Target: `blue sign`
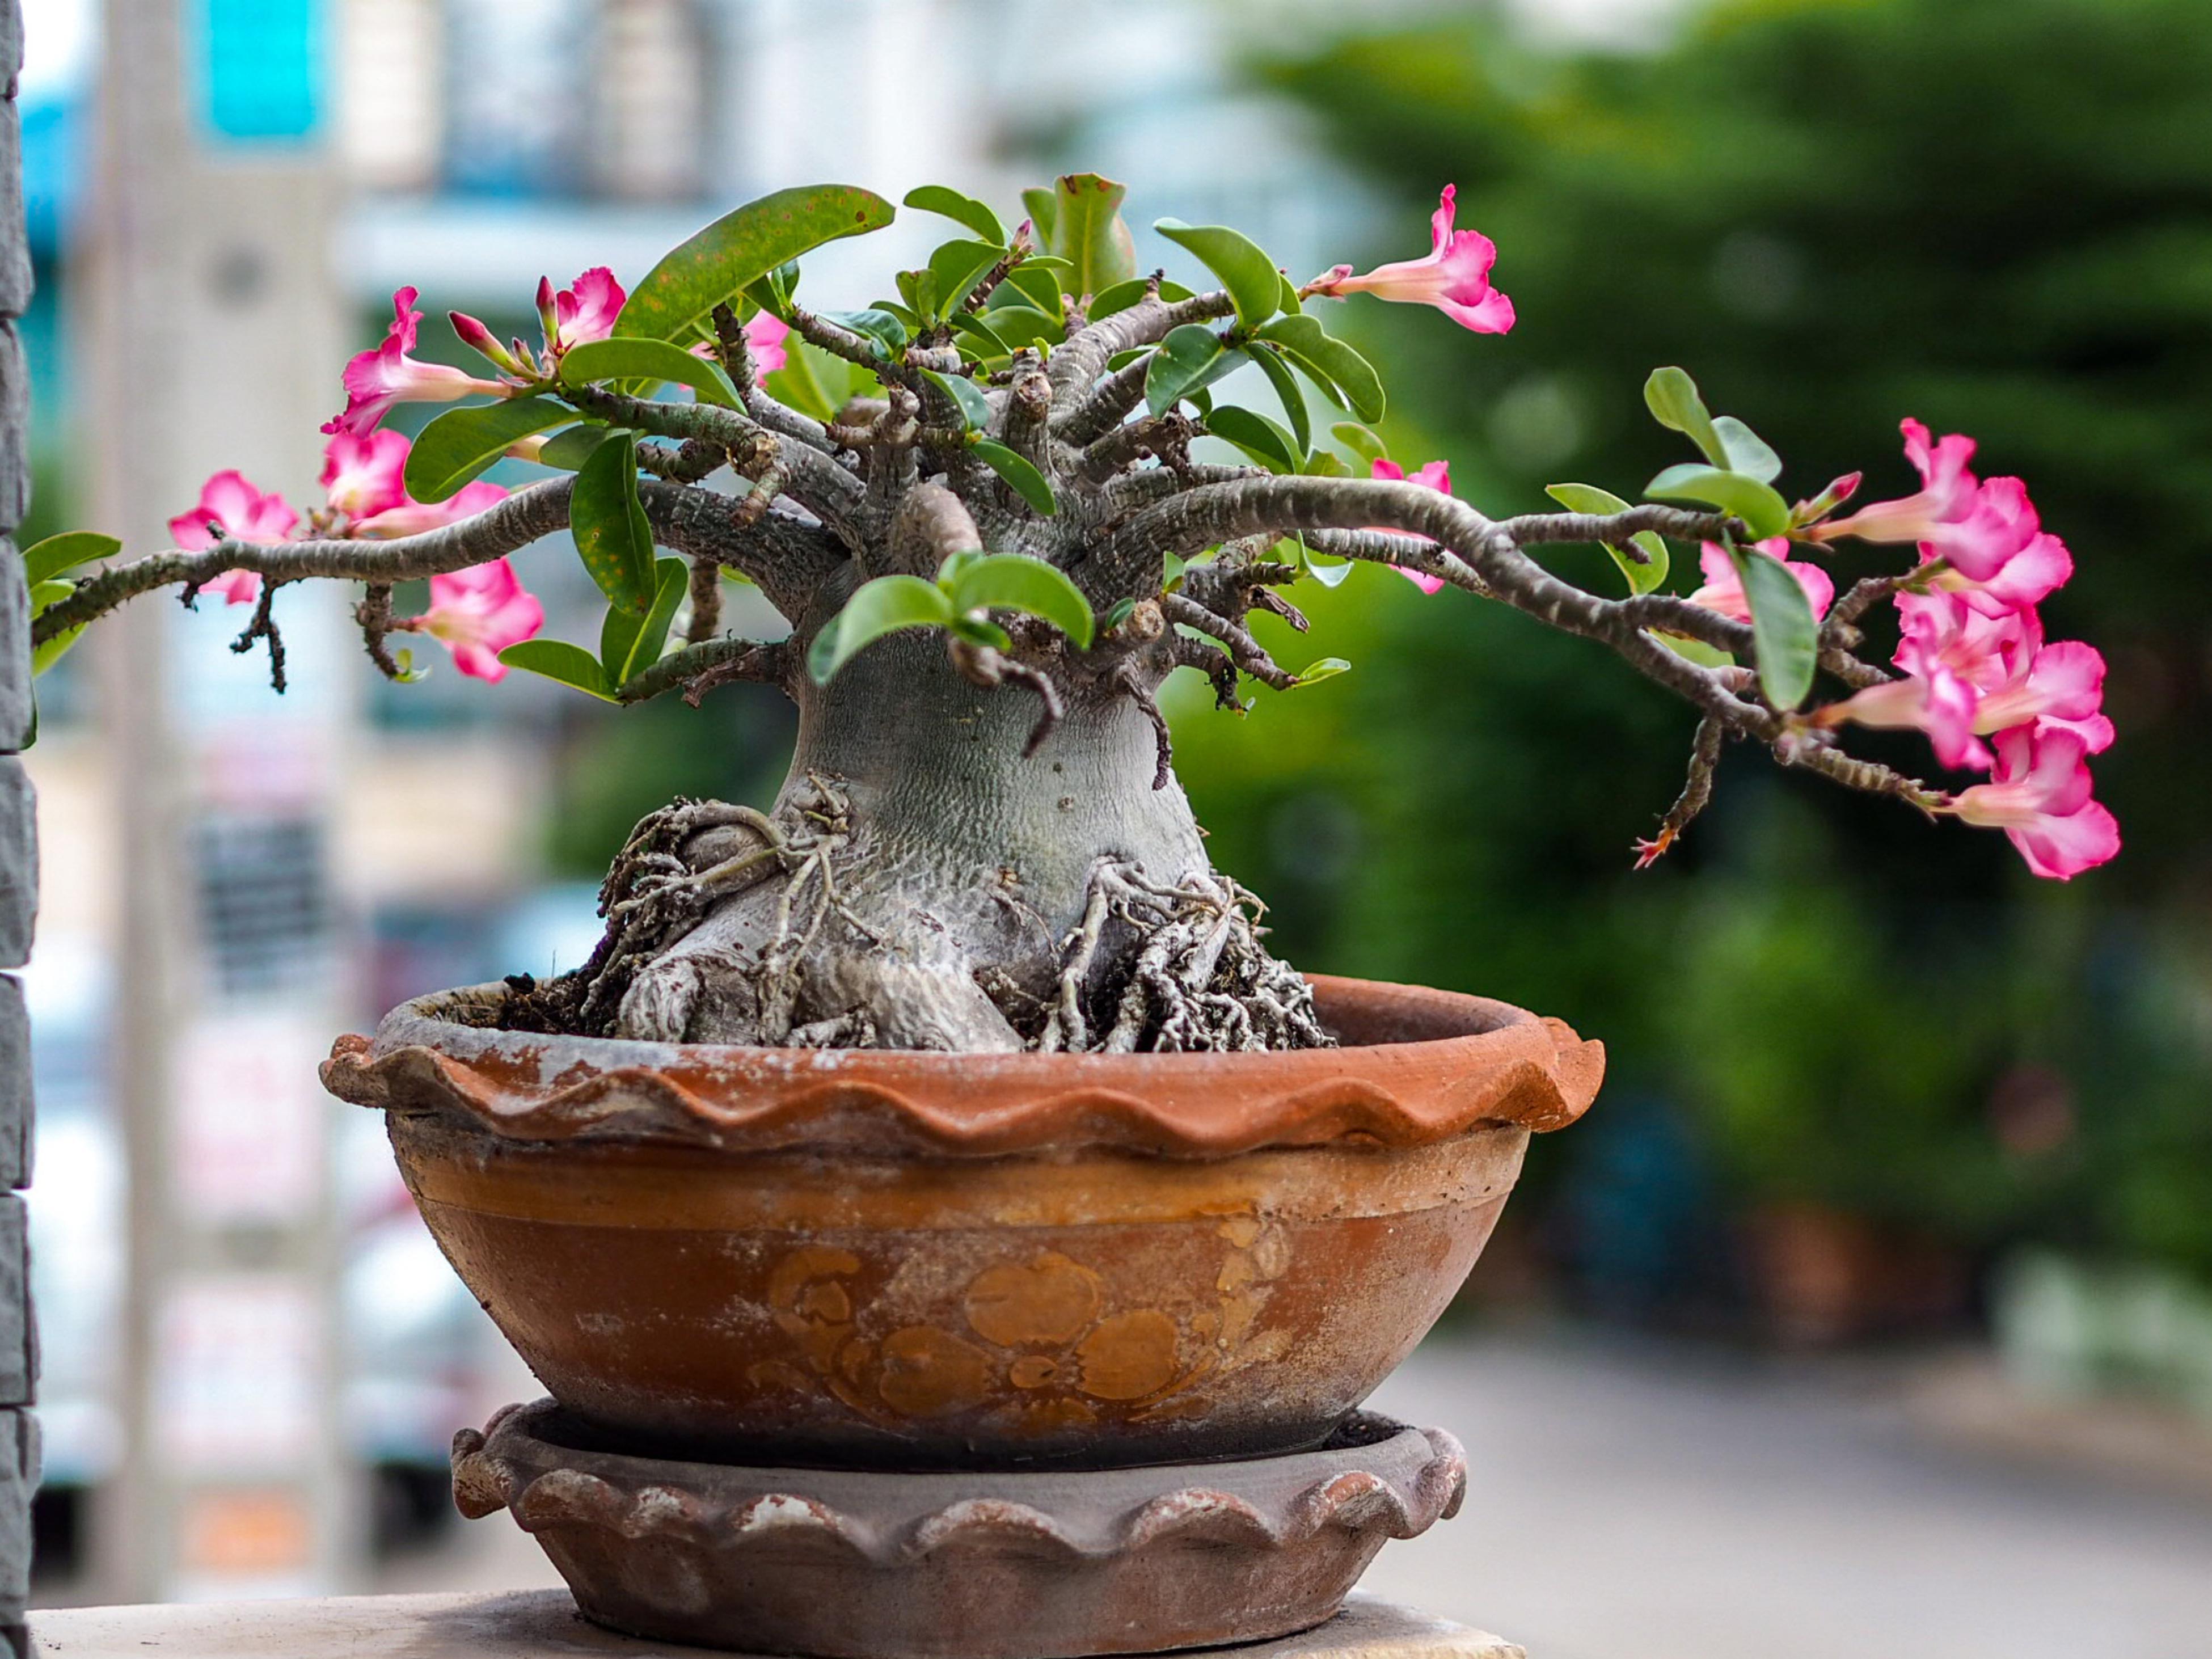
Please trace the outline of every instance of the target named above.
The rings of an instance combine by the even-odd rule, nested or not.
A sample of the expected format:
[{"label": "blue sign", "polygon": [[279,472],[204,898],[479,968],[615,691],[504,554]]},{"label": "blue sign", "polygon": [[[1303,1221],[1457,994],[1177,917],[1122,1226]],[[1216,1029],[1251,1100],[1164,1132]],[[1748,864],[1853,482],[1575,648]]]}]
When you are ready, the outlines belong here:
[{"label": "blue sign", "polygon": [[324,35],[323,0],[198,0],[199,106],[203,130],[217,140],[259,144],[292,145],[312,142],[319,133],[323,114]]}]

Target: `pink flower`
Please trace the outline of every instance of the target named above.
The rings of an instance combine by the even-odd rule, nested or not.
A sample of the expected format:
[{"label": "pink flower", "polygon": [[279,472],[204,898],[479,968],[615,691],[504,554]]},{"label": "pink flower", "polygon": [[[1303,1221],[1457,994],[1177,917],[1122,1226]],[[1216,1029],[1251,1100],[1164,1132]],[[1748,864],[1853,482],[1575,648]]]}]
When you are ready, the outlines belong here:
[{"label": "pink flower", "polygon": [[504,396],[510,388],[499,382],[479,380],[453,367],[421,362],[407,355],[416,346],[421,313],[411,309],[418,291],[410,285],[393,295],[394,319],[382,344],[357,355],[349,362],[342,375],[349,402],[344,410],[321,427],[325,434],[346,433],[362,437],[374,431],[390,407],[400,401],[450,402],[477,392]]},{"label": "pink flower", "polygon": [[414,624],[447,646],[460,673],[495,683],[508,671],[498,659],[498,652],[534,636],[543,625],[544,613],[539,601],[522,586],[505,557],[430,579],[431,606]]},{"label": "pink flower", "polygon": [[[208,549],[226,539],[264,543],[286,540],[298,523],[298,514],[277,493],[262,493],[234,469],[214,474],[204,485],[198,504],[190,511],[167,520],[167,527],[177,547],[195,551]],[[218,593],[230,605],[252,603],[258,595],[261,580],[257,573],[233,569],[204,584],[203,591]]]},{"label": "pink flower", "polygon": [[[1451,489],[1448,462],[1440,459],[1425,465],[1409,478],[1401,465],[1386,459],[1376,458],[1370,464],[1370,478],[1412,483],[1449,495]],[[1442,577],[1401,566],[1390,566],[1395,572],[1410,580],[1425,594],[1433,595],[1446,584]]]},{"label": "pink flower", "polygon": [[2118,826],[2109,811],[2091,799],[2092,781],[2086,763],[2088,748],[2081,733],[2062,725],[2043,722],[2011,728],[1997,736],[1994,781],[1962,790],[1950,807],[1966,823],[2002,829],[2037,875],[2062,880],[2114,858],[2121,845]]},{"label": "pink flower", "polygon": [[1978,481],[1968,467],[1976,447],[1972,439],[1954,434],[1931,443],[1929,428],[1910,417],[1901,423],[1906,455],[1922,476],[1923,489],[1911,496],[1870,504],[1850,516],[1815,526],[1809,533],[1824,541],[1847,535],[1874,542],[1916,542],[1925,559],[1944,558],[1971,583],[1988,583],[2038,538],[2040,522],[2022,484],[2016,477]]},{"label": "pink flower", "polygon": [[578,345],[610,337],[627,295],[607,267],[594,267],[580,274],[571,289],[554,292],[549,279],[541,277],[537,300],[549,353],[556,358]]},{"label": "pink flower", "polygon": [[529,371],[518,354],[501,345],[482,321],[470,315],[455,311],[448,311],[448,320],[457,337],[465,344],[503,370],[515,374],[527,374]]},{"label": "pink flower", "polygon": [[2070,580],[2074,567],[2070,552],[2057,536],[2043,532],[2033,537],[2020,551],[2003,562],[1993,576],[1985,581],[1974,581],[1959,569],[1945,570],[1929,584],[1936,590],[1960,594],[1968,605],[1989,616],[2033,606]]},{"label": "pink flower", "polygon": [[1338,265],[1305,286],[1305,293],[1332,295],[1368,292],[1385,301],[1431,304],[1467,328],[1478,332],[1504,334],[1513,327],[1516,312],[1509,297],[1492,287],[1488,276],[1497,255],[1494,243],[1477,231],[1455,231],[1455,185],[1447,185],[1442,191],[1439,207],[1432,216],[1432,251],[1426,258],[1382,265],[1364,276],[1354,276],[1349,264]]},{"label": "pink flower", "polygon": [[403,495],[401,501],[376,515],[355,522],[351,532],[358,538],[388,538],[415,534],[469,518],[504,499],[508,492],[501,486],[481,480],[471,483],[444,501],[433,504],[420,503]]},{"label": "pink flower", "polygon": [[[1699,557],[1705,584],[1688,596],[1688,602],[1711,610],[1740,623],[1749,623],[1751,611],[1732,560],[1726,550],[1715,544],[1705,543]],[[1833,581],[1819,566],[1787,561],[1788,538],[1777,537],[1756,544],[1758,550],[1777,559],[1801,586],[1816,618],[1825,616],[1833,599]]]},{"label": "pink flower", "polygon": [[763,311],[757,313],[744,325],[744,333],[755,361],[758,375],[763,378],[784,368],[787,361],[787,337],[790,331],[787,325],[769,313]]},{"label": "pink flower", "polygon": [[404,434],[380,429],[364,437],[342,431],[332,435],[325,447],[325,461],[319,478],[330,507],[356,521],[374,517],[407,500],[402,477],[410,444]]}]

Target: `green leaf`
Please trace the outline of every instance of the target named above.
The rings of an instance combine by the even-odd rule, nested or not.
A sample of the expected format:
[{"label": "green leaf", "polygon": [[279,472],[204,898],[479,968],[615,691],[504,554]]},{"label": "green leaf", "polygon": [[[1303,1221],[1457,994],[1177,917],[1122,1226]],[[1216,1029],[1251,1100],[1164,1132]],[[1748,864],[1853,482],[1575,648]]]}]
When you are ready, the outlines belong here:
[{"label": "green leaf", "polygon": [[1007,234],[994,210],[982,202],[945,185],[920,185],[902,198],[902,205],[950,218],[974,231],[982,240],[1002,247],[1008,240]]},{"label": "green leaf", "polygon": [[603,622],[599,659],[608,684],[617,688],[659,660],[665,643],[668,629],[689,588],[689,568],[683,560],[664,557],[657,561],[657,590],[651,611],[642,618],[611,605]]},{"label": "green leaf", "polygon": [[956,617],[944,625],[948,632],[971,643],[1004,652],[1011,651],[1014,646],[1012,637],[1005,629],[981,617]]},{"label": "green leaf", "polygon": [[891,574],[873,579],[858,588],[836,616],[823,627],[808,649],[808,672],[817,684],[828,682],[847,661],[872,641],[897,629],[917,625],[943,626],[956,616],[951,599],[934,584],[911,574]]},{"label": "green leaf", "polygon": [[584,565],[611,603],[642,617],[649,609],[656,590],[653,537],[637,495],[635,435],[620,432],[599,445],[579,468],[570,497],[570,527]]},{"label": "green leaf", "polygon": [[1041,343],[1057,343],[1063,337],[1063,325],[1052,316],[1030,305],[1010,304],[988,309],[983,314],[993,333],[1010,349],[1016,349]]},{"label": "green leaf", "polygon": [[1708,646],[1702,641],[1654,630],[1650,635],[1677,655],[1697,665],[1708,668],[1734,666],[1735,659],[1732,653]]},{"label": "green leaf", "polygon": [[404,465],[404,480],[408,494],[419,502],[437,503],[450,498],[501,458],[511,444],[547,428],[574,421],[575,410],[549,397],[529,397],[453,409],[430,421],[413,442]]},{"label": "green leaf", "polygon": [[1070,295],[1096,295],[1134,275],[1135,264],[1133,239],[1119,211],[1127,193],[1125,186],[1092,173],[1064,175],[1056,181],[1054,221],[1048,245],[1049,252],[1071,262],[1072,270],[1061,275],[1060,288]]},{"label": "green leaf", "polygon": [[1309,476],[1340,477],[1355,477],[1352,468],[1333,452],[1316,447],[1307,454],[1300,468],[1301,472]]},{"label": "green leaf", "polygon": [[1010,296],[1005,303],[1028,302],[1060,324],[1064,324],[1065,301],[1060,288],[1060,272],[1069,268],[1066,261],[1055,259],[1032,259],[1024,261],[1010,272],[999,294]]},{"label": "green leaf", "polygon": [[1784,469],[1778,454],[1741,421],[1729,415],[1715,417],[1711,424],[1725,456],[1724,465],[1732,471],[1751,477],[1762,483],[1771,483]]},{"label": "green leaf", "polygon": [[537,465],[572,471],[576,471],[609,434],[609,428],[602,422],[586,422],[567,428],[553,435],[534,458]]},{"label": "green leaf", "polygon": [[561,376],[565,384],[580,385],[597,381],[634,380],[676,384],[695,388],[702,401],[734,409],[740,404],[736,389],[720,363],[703,359],[673,343],[658,339],[611,337],[572,347],[561,362]]},{"label": "green leaf", "polygon": [[617,337],[680,340],[702,325],[718,303],[734,302],[744,289],[790,260],[830,240],[880,228],[894,218],[892,205],[872,192],[848,185],[824,185],[787,188],[726,213],[664,257],[629,295],[614,325]]},{"label": "green leaf", "polygon": [[1725,469],[1729,462],[1711,417],[1693,380],[1684,369],[1670,366],[1654,369],[1644,386],[1644,398],[1653,416],[1662,426],[1687,434],[1714,466]]},{"label": "green leaf", "polygon": [[585,648],[566,641],[540,638],[509,646],[499,653],[499,660],[506,665],[544,676],[607,702],[617,701],[599,659]]},{"label": "green leaf", "polygon": [[985,392],[966,376],[924,370],[924,377],[945,393],[955,404],[967,429],[972,431],[981,430],[988,424],[991,410]]},{"label": "green leaf", "polygon": [[1741,520],[1756,541],[1785,532],[1790,522],[1790,506],[1771,486],[1743,474],[1723,469],[1686,464],[1666,469],[1647,485],[1644,494],[1651,499],[1689,501],[1715,507]]},{"label": "green leaf", "polygon": [[1332,657],[1316,660],[1297,673],[1296,684],[1301,687],[1334,678],[1350,671],[1352,665],[1345,659]]},{"label": "green leaf", "polygon": [[[1146,297],[1149,288],[1149,277],[1131,277],[1113,285],[1095,297],[1087,314],[1091,322],[1128,308]],[[1158,289],[1159,298],[1171,302],[1192,297],[1192,291],[1178,283],[1163,280]]]},{"label": "green leaf", "polygon": [[1282,276],[1267,253],[1250,240],[1231,228],[1218,226],[1191,226],[1174,218],[1155,221],[1153,229],[1194,254],[1220,280],[1235,304],[1240,324],[1247,330],[1255,329],[1281,310]]},{"label": "green leaf", "polygon": [[1042,516],[1051,517],[1056,514],[1057,505],[1048,480],[1034,465],[1006,445],[988,439],[977,439],[971,446],[972,452],[994,471]]},{"label": "green leaf", "polygon": [[767,375],[763,384],[772,397],[820,421],[831,422],[854,395],[875,381],[866,371],[793,336],[786,338],[787,357],[785,367]]},{"label": "green leaf", "polygon": [[1227,350],[1221,337],[1202,324],[1186,324],[1175,328],[1164,337],[1152,356],[1146,377],[1146,391],[1149,410],[1154,416],[1163,416],[1175,404],[1223,372],[1221,361]]},{"label": "green leaf", "polygon": [[29,616],[35,618],[76,591],[76,582],[64,580],[50,580],[33,585],[27,592]]},{"label": "green leaf", "polygon": [[934,305],[920,308],[940,319],[957,309],[975,285],[1006,256],[1004,248],[981,241],[956,240],[940,246],[932,255],[928,269],[936,289]]},{"label": "green leaf", "polygon": [[1116,601],[1105,616],[1097,621],[1097,632],[1101,635],[1109,635],[1120,627],[1133,614],[1137,602],[1134,599],[1127,597]]},{"label": "green leaf", "polygon": [[1206,422],[1208,432],[1233,444],[1272,472],[1284,474],[1297,472],[1303,452],[1293,444],[1290,434],[1256,412],[1236,406],[1217,408]]},{"label": "green leaf", "polygon": [[1278,270],[1279,291],[1277,308],[1283,313],[1295,314],[1302,313],[1303,306],[1297,284],[1284,272]]},{"label": "green leaf", "polygon": [[1259,337],[1277,343],[1327,391],[1337,397],[1363,421],[1371,422],[1382,418],[1388,404],[1379,375],[1370,362],[1352,347],[1328,335],[1317,319],[1301,313],[1278,318],[1257,330]]},{"label": "green leaf", "polygon": [[1729,549],[1750,611],[1759,676],[1763,693],[1776,709],[1788,711],[1800,705],[1811,689],[1817,659],[1818,625],[1802,588],[1780,562],[1757,550],[1732,545]]},{"label": "green leaf", "polygon": [[[872,313],[878,313],[891,319],[902,327],[908,338],[927,330],[932,320],[921,311],[898,301],[878,300],[869,308]],[[921,286],[916,292],[933,305],[933,283],[925,272],[921,274]]]},{"label": "green leaf", "polygon": [[1059,568],[1026,555],[999,554],[967,561],[939,574],[954,611],[962,614],[980,610],[1013,610],[1039,617],[1060,628],[1079,648],[1088,648],[1094,636],[1094,619],[1090,605],[1069,578]]},{"label": "green leaf", "polygon": [[1286,363],[1274,351],[1256,344],[1247,354],[1269,380],[1289,422],[1297,453],[1302,456],[1313,447],[1313,440],[1310,414],[1305,396]]},{"label": "green leaf", "polygon": [[121,550],[123,544],[118,538],[91,532],[67,532],[46,538],[22,550],[26,582],[34,586],[88,562],[108,557]]},{"label": "green leaf", "polygon": [[[63,658],[80,639],[88,624],[81,623],[37,645],[32,653],[32,672],[33,678],[45,673]],[[35,733],[36,710],[34,706],[33,716]]]},{"label": "green leaf", "polygon": [[1329,434],[1370,465],[1376,459],[1387,458],[1388,448],[1382,439],[1368,427],[1354,422],[1340,422],[1331,425]]},{"label": "green leaf", "polygon": [[973,313],[956,310],[947,320],[953,332],[969,340],[984,359],[1011,356],[1013,348],[981,319]]},{"label": "green leaf", "polygon": [[826,319],[878,344],[893,355],[906,345],[911,335],[906,324],[887,309],[878,307],[854,311],[824,313]]},{"label": "green leaf", "polygon": [[1041,246],[1051,245],[1056,226],[1057,198],[1053,190],[1034,186],[1020,192],[1024,209]]},{"label": "green leaf", "polygon": [[[1635,545],[1647,556],[1647,562],[1639,563],[1610,543],[1606,549],[1626,578],[1632,594],[1652,592],[1663,583],[1670,568],[1670,554],[1664,539],[1654,532],[1643,532],[1631,538]],[[1547,486],[1547,493],[1572,513],[1606,516],[1629,509],[1631,503],[1598,487],[1567,483]]]}]

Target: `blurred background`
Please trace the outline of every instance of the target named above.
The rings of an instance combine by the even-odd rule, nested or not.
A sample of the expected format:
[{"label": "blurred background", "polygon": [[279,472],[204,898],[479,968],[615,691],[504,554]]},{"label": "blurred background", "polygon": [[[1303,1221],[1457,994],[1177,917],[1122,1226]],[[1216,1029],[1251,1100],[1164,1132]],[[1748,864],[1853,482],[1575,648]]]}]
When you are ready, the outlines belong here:
[{"label": "blurred background", "polygon": [[[343,357],[380,337],[396,286],[521,332],[537,280],[608,263],[626,283],[716,212],[793,182],[946,183],[997,202],[1070,168],[1127,181],[1132,213],[1243,227],[1296,275],[1419,253],[1440,185],[1498,245],[1517,330],[1478,340],[1419,307],[1350,307],[1334,316],[1385,368],[1396,457],[1449,459],[1457,494],[1504,514],[1568,477],[1628,493],[1676,454],[1638,395],[1650,367],[1676,362],[1782,451],[1798,495],[1863,465],[1875,497],[1907,493],[1897,418],[1978,435],[1985,473],[2020,473],[2078,561],[2050,623],[2105,650],[2119,741],[2097,770],[2128,841],[2120,861],[2065,885],[2033,881],[2006,843],[1729,756],[1711,810],[1657,869],[1632,873],[1629,851],[1680,788],[1690,713],[1585,646],[1370,570],[1309,600],[1317,637],[1357,672],[1237,720],[1177,687],[1177,763],[1222,866],[1269,900],[1278,950],[1304,968],[1480,991],[1560,1016],[1609,1046],[1608,1091],[1586,1124],[1533,1149],[1523,1185],[1459,1308],[1382,1403],[1455,1429],[1474,1452],[1479,1514],[1385,1554],[1371,1583],[1557,1655],[2012,1655],[2057,1630],[2089,1655],[2198,1654],[2212,1615],[2212,4],[2206,0],[1545,0],[1442,6],[1213,0],[31,0],[21,95],[38,306],[27,323],[39,492],[23,537],[96,527],[149,550],[220,466],[308,501]],[[376,682],[331,595],[287,598],[293,690],[279,702],[231,617],[149,604],[41,682],[44,916],[30,976],[40,1107],[33,1226],[45,1367],[38,1595],[46,1602],[547,1581],[519,1534],[452,1521],[443,1473],[451,1430],[532,1389],[421,1231],[370,1121],[313,1086],[328,1038],[423,990],[575,963],[596,938],[595,883],[634,819],[680,793],[765,802],[785,766],[792,720],[774,693],[732,686],[705,706],[613,710],[539,682]],[[809,290],[845,305],[930,243],[908,224],[809,260]],[[551,542],[520,561],[556,635],[578,636],[597,594]],[[1186,276],[1180,251],[1139,230],[1140,260]],[[459,358],[434,319],[422,356]]]}]

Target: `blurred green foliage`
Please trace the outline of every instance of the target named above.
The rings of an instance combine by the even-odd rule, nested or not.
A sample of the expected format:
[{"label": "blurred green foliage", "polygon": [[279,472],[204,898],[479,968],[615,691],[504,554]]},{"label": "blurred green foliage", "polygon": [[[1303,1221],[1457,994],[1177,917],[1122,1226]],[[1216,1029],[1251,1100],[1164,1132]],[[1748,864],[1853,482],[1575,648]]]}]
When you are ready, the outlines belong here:
[{"label": "blurred green foliage", "polygon": [[[2119,744],[2096,768],[2129,842],[2118,865],[2062,886],[2033,881],[2000,836],[1942,825],[1731,754],[1713,808],[1657,870],[1632,874],[1629,850],[1679,788],[1692,715],[1595,649],[1449,592],[1431,601],[1380,570],[1312,599],[1317,643],[1359,671],[1236,720],[1178,703],[1179,765],[1224,865],[1273,902],[1278,945],[1304,966],[1473,988],[1561,1015],[1609,1043],[1615,1089],[1663,1091],[1692,1114],[1740,1202],[1811,1198],[1983,1248],[2030,1236],[2081,1249],[2158,1255],[2212,1277],[2211,746],[2205,740],[2212,599],[2212,8],[2200,0],[1748,0],[1710,9],[1656,54],[1544,55],[1478,14],[1353,36],[1257,72],[1311,109],[1401,210],[1370,260],[1421,252],[1437,187],[1458,182],[1461,224],[1493,235],[1521,322],[1507,338],[1466,337],[1425,308],[1362,304],[1340,315],[1389,375],[1397,459],[1450,459],[1459,494],[1497,514],[1541,507],[1543,484],[1577,478],[1629,495],[1685,449],[1644,414],[1638,387],[1653,364],[1678,362],[1783,453],[1793,496],[1863,466],[1871,498],[1908,492],[1898,417],[1976,434],[1984,475],[2018,472],[2079,561],[2075,582],[2045,608],[2054,636],[2087,637],[2106,652]],[[1562,554],[1561,572],[1609,593],[1620,580],[1595,550]],[[1875,740],[1872,751],[1923,775],[1932,766],[1917,739]],[[1838,562],[1843,580],[1882,566],[1863,553]]]}]

